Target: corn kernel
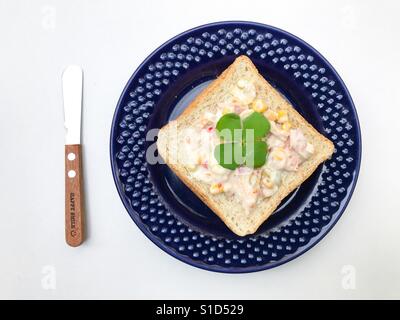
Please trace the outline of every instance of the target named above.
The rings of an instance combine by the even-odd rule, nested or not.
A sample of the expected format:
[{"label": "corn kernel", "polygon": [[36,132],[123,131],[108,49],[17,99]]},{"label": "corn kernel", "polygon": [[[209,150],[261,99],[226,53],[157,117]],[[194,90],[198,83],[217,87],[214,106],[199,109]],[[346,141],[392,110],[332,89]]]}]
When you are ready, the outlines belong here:
[{"label": "corn kernel", "polygon": [[279,147],[280,148],[276,148],[275,153],[274,151],[273,156],[274,160],[280,161],[284,159],[284,152],[283,148]]},{"label": "corn kernel", "polygon": [[288,117],[287,112],[286,110],[279,110],[277,114],[277,118],[279,123],[283,123],[288,121]]},{"label": "corn kernel", "polygon": [[272,121],[276,121],[277,119],[277,113],[274,111],[270,109],[269,108],[266,112],[266,114],[265,114],[268,120]]},{"label": "corn kernel", "polygon": [[274,185],[270,180],[266,179],[264,179],[263,183],[266,188],[271,189],[272,189]]},{"label": "corn kernel", "polygon": [[291,128],[291,123],[289,122],[285,122],[284,124],[283,122],[282,129],[285,131],[289,131]]},{"label": "corn kernel", "polygon": [[233,108],[226,106],[223,108],[222,114],[224,115],[228,113],[232,113],[233,112]]},{"label": "corn kernel", "polygon": [[210,193],[215,194],[217,194],[223,192],[223,185],[220,183],[213,183],[212,185],[211,183],[210,189]]},{"label": "corn kernel", "polygon": [[266,187],[270,189],[272,189],[274,185],[272,182],[268,182],[270,183],[266,184]]},{"label": "corn kernel", "polygon": [[257,112],[259,112],[261,113],[266,111],[267,110],[267,106],[265,101],[261,99],[257,99],[252,102],[252,109]]},{"label": "corn kernel", "polygon": [[279,110],[277,115],[279,119],[280,118],[284,116],[287,115],[287,111],[285,110]]}]

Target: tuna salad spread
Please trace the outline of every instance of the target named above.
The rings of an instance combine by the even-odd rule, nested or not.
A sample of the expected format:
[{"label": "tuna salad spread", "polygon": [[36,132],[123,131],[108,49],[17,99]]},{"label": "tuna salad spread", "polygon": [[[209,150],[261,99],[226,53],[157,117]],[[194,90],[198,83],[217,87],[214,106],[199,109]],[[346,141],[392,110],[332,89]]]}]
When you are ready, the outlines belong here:
[{"label": "tuna salad spread", "polygon": [[[219,104],[216,113],[205,112],[195,128],[196,134],[185,137],[183,147],[189,159],[189,168],[191,177],[208,185],[210,193],[215,194],[224,193],[237,199],[242,205],[246,212],[250,212],[259,201],[272,196],[277,192],[282,182],[282,176],[287,172],[297,171],[300,165],[314,153],[314,146],[308,142],[301,129],[294,128],[285,109],[269,107],[266,99],[258,95],[255,85],[248,80],[239,80],[231,91],[231,96],[224,102]],[[254,112],[262,114],[269,121],[269,131],[263,139],[266,143],[267,147],[266,159],[260,167],[239,166],[232,170],[226,168],[220,165],[214,154],[215,147],[221,143],[221,139],[216,127],[219,120],[226,114],[236,113],[242,121]]]}]

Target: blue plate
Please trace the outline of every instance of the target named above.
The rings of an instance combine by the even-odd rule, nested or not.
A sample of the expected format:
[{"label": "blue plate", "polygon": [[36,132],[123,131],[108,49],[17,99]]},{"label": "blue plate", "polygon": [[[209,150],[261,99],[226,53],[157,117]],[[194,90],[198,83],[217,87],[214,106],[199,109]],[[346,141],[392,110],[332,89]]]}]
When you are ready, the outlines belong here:
[{"label": "blue plate", "polygon": [[[285,31],[267,25],[250,22],[219,22],[198,27],[185,32],[168,41],[152,53],[138,68],[128,82],[118,102],[112,123],[110,146],[112,171],[118,192],[130,216],[146,236],[167,253],[191,265],[213,271],[235,273],[258,271],[278,266],[297,257],[312,247],[325,236],[338,220],[349,202],[357,180],[361,157],[361,135],[356,111],[350,95],[338,74],[322,55],[302,40]],[[146,141],[146,133],[153,128],[159,128],[178,115],[203,88],[233,62],[235,57],[244,54],[249,56],[263,76],[275,86],[313,126],[333,141],[336,149],[332,158],[320,166],[310,178],[284,200],[274,214],[251,236],[239,237],[232,233],[213,212],[184,185],[166,165],[146,163],[146,150],[153,142]]]}]

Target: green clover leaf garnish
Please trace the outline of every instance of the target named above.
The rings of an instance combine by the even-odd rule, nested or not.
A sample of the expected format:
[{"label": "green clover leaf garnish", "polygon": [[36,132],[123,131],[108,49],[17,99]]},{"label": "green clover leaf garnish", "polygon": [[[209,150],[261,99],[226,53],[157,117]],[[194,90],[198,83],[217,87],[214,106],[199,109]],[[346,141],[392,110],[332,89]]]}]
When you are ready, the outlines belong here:
[{"label": "green clover leaf garnish", "polygon": [[264,141],[246,141],[246,142],[243,146],[245,157],[245,165],[252,168],[258,168],[264,165],[266,161],[268,147],[266,142]]},{"label": "green clover leaf garnish", "polygon": [[238,167],[244,163],[244,158],[242,154],[242,147],[241,143],[233,142],[227,142],[229,143],[224,143],[217,145],[214,151],[214,155],[218,162],[221,166],[227,169],[234,170]]},{"label": "green clover leaf garnish", "polygon": [[220,165],[226,169],[234,170],[240,166],[245,165],[252,168],[257,168],[265,165],[268,149],[267,143],[263,140],[270,131],[270,123],[262,113],[254,112],[242,121],[238,115],[234,113],[227,114],[221,117],[217,123],[216,129],[220,137],[224,142],[216,146],[214,151],[214,155]]},{"label": "green clover leaf garnish", "polygon": [[254,132],[254,138],[256,139],[260,139],[264,137],[269,133],[270,129],[270,124],[267,118],[261,113],[257,112],[254,112],[251,114],[243,120],[243,133],[245,136],[247,129],[255,131]]},{"label": "green clover leaf garnish", "polygon": [[241,121],[240,116],[234,113],[229,113],[224,115],[218,120],[216,127],[217,131],[222,139],[225,141],[233,141],[234,139],[234,135],[236,130],[241,129]]}]

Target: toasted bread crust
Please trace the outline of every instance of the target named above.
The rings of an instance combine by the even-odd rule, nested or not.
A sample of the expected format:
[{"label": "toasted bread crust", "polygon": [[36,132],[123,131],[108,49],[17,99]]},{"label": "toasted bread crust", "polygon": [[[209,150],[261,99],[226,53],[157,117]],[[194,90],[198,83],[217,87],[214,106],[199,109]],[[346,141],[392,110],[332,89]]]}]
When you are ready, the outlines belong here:
[{"label": "toasted bread crust", "polygon": [[235,233],[240,236],[254,233],[259,227],[275,210],[282,200],[308,178],[316,169],[320,164],[331,156],[334,150],[334,146],[332,142],[322,135],[295,110],[288,101],[279,94],[260,74],[249,58],[245,56],[240,56],[214,81],[198,95],[178,118],[174,120],[177,124],[184,123],[188,117],[192,114],[207,97],[223,84],[225,80],[231,76],[235,69],[240,64],[245,64],[258,78],[264,86],[278,94],[277,97],[282,108],[287,109],[291,118],[302,128],[308,131],[309,136],[316,140],[319,146],[319,152],[307,166],[297,172],[295,178],[288,184],[280,186],[276,195],[272,197],[264,200],[268,202],[267,209],[260,213],[257,218],[244,228],[237,225],[227,218],[227,214],[215,200],[215,198],[206,192],[197,181],[192,180],[183,167],[168,161],[168,135],[171,122],[163,127],[159,133],[159,137],[157,144],[160,155],[174,172],[205,204],[212,209],[227,226]]}]

